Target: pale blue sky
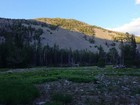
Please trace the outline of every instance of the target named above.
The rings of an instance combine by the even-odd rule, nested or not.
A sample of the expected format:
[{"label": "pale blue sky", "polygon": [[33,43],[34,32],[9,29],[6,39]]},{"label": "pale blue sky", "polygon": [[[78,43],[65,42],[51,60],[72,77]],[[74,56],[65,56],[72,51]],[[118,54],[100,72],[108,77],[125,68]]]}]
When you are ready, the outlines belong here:
[{"label": "pale blue sky", "polygon": [[125,24],[130,22],[135,19],[140,18],[140,5],[136,4],[136,0],[0,0],[0,17],[11,18],[24,18],[29,19],[34,18],[45,17],[56,18],[54,17],[67,18],[71,18],[75,19],[88,23],[88,24],[100,26],[106,28],[114,28],[119,27]]}]

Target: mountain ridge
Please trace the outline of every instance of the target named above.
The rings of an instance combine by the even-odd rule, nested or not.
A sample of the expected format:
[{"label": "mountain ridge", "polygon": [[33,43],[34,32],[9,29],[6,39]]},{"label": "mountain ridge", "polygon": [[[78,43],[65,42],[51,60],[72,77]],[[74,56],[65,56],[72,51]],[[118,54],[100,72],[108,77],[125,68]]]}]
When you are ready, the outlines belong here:
[{"label": "mountain ridge", "polygon": [[[6,24],[10,23],[15,24],[19,22],[24,26],[31,27],[36,28],[34,29],[39,29],[43,30],[43,32],[41,36],[41,42],[43,46],[49,45],[49,46],[53,47],[54,45],[58,45],[60,48],[65,49],[80,50],[87,50],[95,52],[98,52],[98,47],[100,47],[100,45],[104,48],[105,52],[108,52],[110,48],[116,48],[119,52],[119,40],[124,39],[125,35],[124,33],[116,32],[112,31],[96,26],[92,26],[86,23],[78,21],[74,19],[70,19],[54,18],[47,18],[29,19],[30,20],[22,19],[10,19],[0,18],[1,21],[0,22],[2,24]],[[138,38],[135,39],[139,39],[139,36]]]},{"label": "mountain ridge", "polygon": [[[113,38],[118,36],[120,37],[124,37],[125,35],[125,33],[121,32],[119,32],[107,29],[94,25],[90,25],[84,22],[78,21],[80,20],[73,19],[57,18],[36,18],[35,20],[51,24],[57,26],[59,26],[65,29],[72,30],[70,31],[75,31],[83,33],[87,35],[91,35],[91,37],[94,32],[93,33],[94,29],[96,33],[97,30],[97,33],[98,33],[99,30],[101,30],[107,33],[106,34],[103,38],[104,39],[113,40],[115,39]],[[135,36],[136,38],[136,40],[139,44],[140,40],[140,37],[136,36]],[[100,35],[96,34],[98,35],[95,36],[98,38],[102,38],[102,36]],[[83,28],[87,29],[86,31],[84,30],[83,29]],[[70,26],[66,25],[68,24],[72,25]],[[77,26],[79,25],[82,27]],[[80,28],[77,28],[78,27]],[[103,35],[104,33],[103,34],[101,33]]]}]

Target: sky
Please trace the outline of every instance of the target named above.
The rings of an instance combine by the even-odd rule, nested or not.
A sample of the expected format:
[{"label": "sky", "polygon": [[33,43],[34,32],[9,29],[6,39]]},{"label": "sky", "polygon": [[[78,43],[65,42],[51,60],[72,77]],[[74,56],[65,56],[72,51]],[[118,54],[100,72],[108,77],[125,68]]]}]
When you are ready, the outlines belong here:
[{"label": "sky", "polygon": [[0,10],[0,17],[6,18],[23,19],[27,19],[42,18],[40,17],[47,18],[69,18],[76,19],[89,24],[92,25],[96,25],[105,28],[117,31],[126,32],[132,33],[140,36],[140,0],[0,0],[0,5],[1,3]]}]

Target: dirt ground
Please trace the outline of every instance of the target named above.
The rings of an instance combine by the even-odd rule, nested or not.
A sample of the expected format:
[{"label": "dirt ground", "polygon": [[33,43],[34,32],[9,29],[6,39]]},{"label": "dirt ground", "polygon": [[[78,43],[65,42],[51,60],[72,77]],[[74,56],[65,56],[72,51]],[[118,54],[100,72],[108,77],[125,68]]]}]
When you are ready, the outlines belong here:
[{"label": "dirt ground", "polygon": [[46,83],[38,85],[37,86],[39,89],[41,93],[41,96],[33,103],[36,105],[48,105],[45,103],[50,102],[52,102],[52,98],[51,97],[52,93],[56,93],[71,94],[72,96],[72,102],[67,105],[140,105],[140,77],[126,76],[109,76],[99,75],[95,78],[99,78],[98,79],[97,83],[91,83],[93,82],[87,83],[75,83],[70,81],[64,80],[62,80],[51,82]]}]

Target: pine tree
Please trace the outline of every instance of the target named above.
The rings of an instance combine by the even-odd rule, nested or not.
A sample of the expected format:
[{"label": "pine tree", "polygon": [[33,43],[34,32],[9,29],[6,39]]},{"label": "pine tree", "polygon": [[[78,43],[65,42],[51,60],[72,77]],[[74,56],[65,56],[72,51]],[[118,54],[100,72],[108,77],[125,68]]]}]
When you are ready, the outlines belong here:
[{"label": "pine tree", "polygon": [[106,55],[101,45],[100,46],[98,49],[99,51],[99,56],[97,64],[97,66],[101,67],[105,67],[105,57]]}]

